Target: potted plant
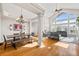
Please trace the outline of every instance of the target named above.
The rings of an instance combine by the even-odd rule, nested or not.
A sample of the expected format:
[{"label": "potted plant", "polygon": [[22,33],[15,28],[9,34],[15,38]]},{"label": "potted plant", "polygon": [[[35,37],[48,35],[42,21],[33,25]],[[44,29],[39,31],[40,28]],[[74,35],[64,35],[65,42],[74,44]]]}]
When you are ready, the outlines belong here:
[{"label": "potted plant", "polygon": [[79,26],[79,16],[78,16],[76,21],[78,26]]},{"label": "potted plant", "polygon": [[79,39],[79,15],[76,20],[76,22],[78,29],[77,35],[78,37],[78,41]]}]

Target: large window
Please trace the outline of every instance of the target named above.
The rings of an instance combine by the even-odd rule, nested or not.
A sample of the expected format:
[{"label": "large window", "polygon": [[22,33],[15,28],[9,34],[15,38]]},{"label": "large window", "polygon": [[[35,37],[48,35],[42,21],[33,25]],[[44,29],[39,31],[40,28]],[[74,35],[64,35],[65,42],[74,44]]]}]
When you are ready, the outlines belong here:
[{"label": "large window", "polygon": [[54,22],[52,19],[52,25],[53,25],[55,26],[51,26],[52,31],[67,31],[69,35],[70,34],[75,34],[76,32],[76,27],[75,29],[76,25],[76,20],[77,16],[73,14],[65,12],[60,13],[56,18]]}]

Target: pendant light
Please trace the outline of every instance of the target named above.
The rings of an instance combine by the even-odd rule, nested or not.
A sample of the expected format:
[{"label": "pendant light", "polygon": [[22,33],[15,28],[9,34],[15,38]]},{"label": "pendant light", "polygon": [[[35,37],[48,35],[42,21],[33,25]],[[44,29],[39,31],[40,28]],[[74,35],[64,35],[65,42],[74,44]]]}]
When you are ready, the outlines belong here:
[{"label": "pendant light", "polygon": [[22,7],[21,9],[21,16],[20,14],[19,18],[16,19],[16,21],[20,23],[24,23],[22,12]]}]

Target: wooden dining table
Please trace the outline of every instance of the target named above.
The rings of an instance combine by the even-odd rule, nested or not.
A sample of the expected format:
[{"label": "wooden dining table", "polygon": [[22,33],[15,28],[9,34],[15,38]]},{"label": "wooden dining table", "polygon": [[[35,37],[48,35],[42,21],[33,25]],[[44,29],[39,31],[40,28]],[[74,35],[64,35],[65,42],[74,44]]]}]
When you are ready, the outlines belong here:
[{"label": "wooden dining table", "polygon": [[[11,39],[12,46],[16,49],[16,43],[19,42],[23,41],[22,38],[22,35],[16,35],[12,34],[14,35],[7,35],[7,38],[10,39]],[[28,39],[30,39],[30,35],[23,35],[23,36],[27,36],[27,40]],[[20,39],[17,39],[18,38]],[[31,40],[31,41],[32,41],[33,40]],[[29,40],[29,41],[30,41],[30,40]]]},{"label": "wooden dining table", "polygon": [[[16,42],[22,41],[21,40],[20,36],[21,37],[20,35],[7,35],[7,38],[10,39],[11,39],[12,46],[16,49]],[[19,39],[18,40],[15,38],[19,37]]]},{"label": "wooden dining table", "polygon": [[16,41],[16,39],[14,38],[19,37],[20,38],[22,36],[18,35],[7,35],[7,38],[13,38],[13,41]]}]

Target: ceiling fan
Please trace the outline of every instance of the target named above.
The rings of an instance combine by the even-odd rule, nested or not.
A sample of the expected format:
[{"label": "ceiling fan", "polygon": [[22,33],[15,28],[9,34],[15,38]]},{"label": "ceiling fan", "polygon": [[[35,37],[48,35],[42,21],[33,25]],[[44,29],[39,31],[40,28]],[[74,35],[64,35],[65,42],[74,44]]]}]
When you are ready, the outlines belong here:
[{"label": "ceiling fan", "polygon": [[57,15],[61,13],[61,11],[65,10],[61,8],[58,8],[58,4],[56,2],[56,8],[54,9],[52,15],[48,18],[52,19],[52,17],[56,18]]},{"label": "ceiling fan", "polygon": [[59,12],[63,10],[61,9],[55,9],[55,12]]},{"label": "ceiling fan", "polygon": [[63,10],[64,9],[58,9],[58,4],[56,4],[56,7],[55,12],[59,12]]}]

